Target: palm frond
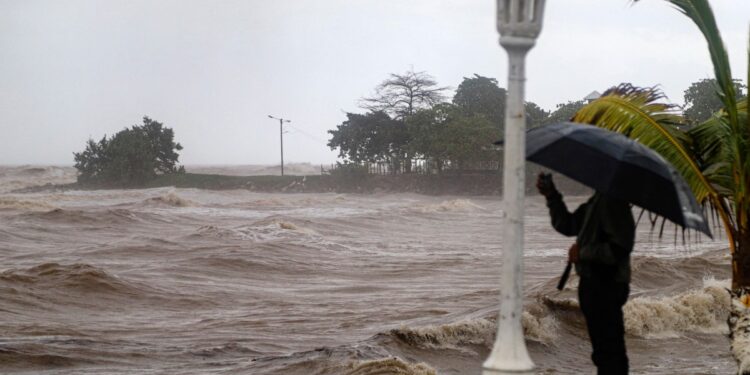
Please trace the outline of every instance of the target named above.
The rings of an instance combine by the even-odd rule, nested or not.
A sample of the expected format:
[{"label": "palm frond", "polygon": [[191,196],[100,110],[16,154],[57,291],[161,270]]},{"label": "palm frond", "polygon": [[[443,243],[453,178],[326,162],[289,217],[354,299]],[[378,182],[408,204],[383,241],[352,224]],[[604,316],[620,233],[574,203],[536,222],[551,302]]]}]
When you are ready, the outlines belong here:
[{"label": "palm frond", "polygon": [[672,4],[681,12],[692,20],[697,26],[706,39],[712,61],[717,82],[717,94],[722,101],[728,113],[730,125],[736,129],[738,125],[736,108],[737,102],[737,95],[733,81],[727,52],[725,48],[712,10],[708,0],[667,0]]},{"label": "palm frond", "polygon": [[[737,107],[738,115],[738,120],[741,125],[742,130],[741,134],[744,141],[739,144],[741,148],[741,153],[744,157],[742,164],[745,176],[750,179],[750,160],[747,159],[750,158],[750,115],[748,112],[748,108],[750,108],[750,91],[745,99],[746,100],[741,100]],[[750,186],[750,181],[746,184]]]},{"label": "palm frond", "polygon": [[701,168],[704,175],[722,195],[731,195],[736,188],[733,172],[737,154],[734,150],[735,144],[732,129],[725,116],[723,111],[719,111],[708,120],[688,131],[688,135],[693,139],[693,147],[694,156]]},{"label": "palm frond", "polygon": [[580,109],[574,117],[573,121],[590,124],[623,134],[655,150],[671,163],[684,177],[692,189],[698,201],[702,203],[711,195],[716,195],[716,191],[704,177],[700,168],[691,151],[692,138],[675,127],[685,121],[676,112],[672,105],[657,102],[665,96],[656,88],[640,88],[627,84],[622,84],[607,91],[598,99]]},{"label": "palm frond", "polygon": [[[657,88],[640,88],[627,84],[622,84],[607,91],[598,99],[580,109],[571,120],[576,122],[590,124],[623,134],[654,150],[661,155],[679,171],[691,188],[698,202],[711,208],[717,212],[723,222],[728,238],[735,238],[733,217],[732,212],[725,202],[725,196],[717,190],[717,186],[722,189],[723,185],[715,184],[706,177],[692,146],[693,140],[690,134],[676,127],[685,121],[676,111],[674,106],[657,102],[665,97]],[[716,175],[725,171],[716,163]]]}]

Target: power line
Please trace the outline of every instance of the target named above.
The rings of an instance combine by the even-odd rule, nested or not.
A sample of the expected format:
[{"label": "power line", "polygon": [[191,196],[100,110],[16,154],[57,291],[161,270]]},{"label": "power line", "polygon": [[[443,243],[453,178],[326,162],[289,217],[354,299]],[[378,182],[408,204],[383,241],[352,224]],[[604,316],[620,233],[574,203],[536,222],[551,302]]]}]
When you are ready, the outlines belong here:
[{"label": "power line", "polygon": [[327,142],[323,140],[296,127],[289,124],[286,126],[288,126],[292,128],[301,134],[317,142],[327,146]]}]

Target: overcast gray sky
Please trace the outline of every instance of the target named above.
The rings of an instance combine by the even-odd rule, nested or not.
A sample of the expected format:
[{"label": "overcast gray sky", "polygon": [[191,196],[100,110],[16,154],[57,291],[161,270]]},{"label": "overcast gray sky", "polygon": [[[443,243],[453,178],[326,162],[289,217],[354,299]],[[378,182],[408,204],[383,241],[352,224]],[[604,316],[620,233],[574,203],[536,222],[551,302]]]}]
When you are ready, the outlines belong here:
[{"label": "overcast gray sky", "polygon": [[[0,164],[72,164],[72,152],[81,150],[89,137],[98,138],[139,122],[145,114],[175,129],[177,139],[185,148],[181,154],[182,164],[278,164],[278,124],[266,116],[270,114],[293,120],[285,138],[285,161],[331,163],[337,156],[325,146],[328,131],[344,120],[346,111],[359,111],[358,99],[369,94],[390,72],[427,71],[443,85],[454,87],[474,73],[497,78],[505,87],[506,55],[497,43],[494,0],[294,0],[198,1],[0,0]],[[527,99],[547,109],[624,81],[644,86],[660,84],[673,103],[682,104],[682,94],[692,81],[713,76],[704,40],[692,23],[662,0],[644,0],[632,6],[628,0],[548,0],[544,28],[537,45],[528,57]],[[750,0],[713,0],[713,6],[729,53],[735,77],[746,78]]]}]

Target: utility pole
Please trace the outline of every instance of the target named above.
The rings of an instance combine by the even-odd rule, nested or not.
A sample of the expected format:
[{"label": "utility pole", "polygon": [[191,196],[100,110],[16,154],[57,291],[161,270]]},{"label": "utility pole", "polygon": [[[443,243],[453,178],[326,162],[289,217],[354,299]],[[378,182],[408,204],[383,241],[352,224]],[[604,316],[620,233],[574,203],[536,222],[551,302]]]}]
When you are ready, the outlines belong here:
[{"label": "utility pole", "polygon": [[284,164],[283,139],[283,123],[286,122],[291,122],[291,120],[280,118],[275,117],[271,115],[268,115],[269,118],[279,120],[280,132],[280,139],[281,161],[281,176],[284,176]]},{"label": "utility pole", "polygon": [[534,365],[527,352],[521,321],[522,306],[523,247],[524,243],[523,232],[525,189],[525,114],[524,106],[525,56],[533,46],[541,30],[545,0],[497,0],[497,28],[500,35],[499,43],[507,51],[509,59],[508,70],[508,90],[505,119],[505,149],[503,185],[503,262],[500,276],[501,282],[500,305],[495,343],[490,355],[483,365],[483,375],[534,375]]}]

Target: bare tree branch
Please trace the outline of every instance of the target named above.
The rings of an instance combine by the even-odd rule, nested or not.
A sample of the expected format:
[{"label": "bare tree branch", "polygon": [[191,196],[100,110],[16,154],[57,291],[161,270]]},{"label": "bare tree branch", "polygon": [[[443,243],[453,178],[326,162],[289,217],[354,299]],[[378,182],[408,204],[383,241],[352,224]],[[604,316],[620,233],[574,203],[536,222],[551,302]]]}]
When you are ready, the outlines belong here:
[{"label": "bare tree branch", "polygon": [[401,74],[390,73],[390,77],[378,85],[375,89],[375,94],[371,97],[361,98],[360,107],[372,111],[382,111],[398,119],[402,119],[411,115],[418,109],[430,108],[446,99],[442,93],[450,87],[439,87],[433,77],[424,72],[415,72],[411,70]]}]

